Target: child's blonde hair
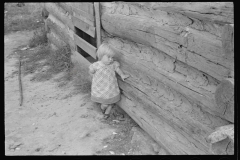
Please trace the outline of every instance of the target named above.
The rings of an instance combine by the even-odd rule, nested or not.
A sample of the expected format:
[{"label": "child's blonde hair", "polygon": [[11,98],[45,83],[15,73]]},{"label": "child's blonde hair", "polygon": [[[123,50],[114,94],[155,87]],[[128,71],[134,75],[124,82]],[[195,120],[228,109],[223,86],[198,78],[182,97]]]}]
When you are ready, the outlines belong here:
[{"label": "child's blonde hair", "polygon": [[99,47],[97,51],[97,54],[98,60],[101,60],[104,55],[109,55],[114,56],[115,54],[108,44],[104,43],[102,43]]}]

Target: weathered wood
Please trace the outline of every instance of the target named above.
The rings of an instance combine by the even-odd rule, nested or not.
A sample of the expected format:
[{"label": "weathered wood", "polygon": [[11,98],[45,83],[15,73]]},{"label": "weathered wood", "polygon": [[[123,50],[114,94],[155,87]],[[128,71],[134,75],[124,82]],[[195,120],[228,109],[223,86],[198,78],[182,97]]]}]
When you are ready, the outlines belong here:
[{"label": "weathered wood", "polygon": [[70,14],[73,15],[73,12],[71,6],[67,3],[65,3],[61,2],[57,4],[64,10]]},{"label": "weathered wood", "polygon": [[95,22],[94,18],[95,20],[94,16],[87,13],[77,8],[75,7],[77,6],[75,6],[71,4],[71,5],[73,12],[73,16],[77,17],[78,18],[92,26],[95,27]]},{"label": "weathered wood", "polygon": [[79,64],[84,65],[87,69],[89,67],[91,63],[84,57],[78,52],[76,50],[74,53],[73,51],[73,55],[72,60],[73,58],[75,62],[76,60]]},{"label": "weathered wood", "polygon": [[97,49],[93,46],[78,36],[79,35],[74,34],[74,40],[77,45],[90,55],[94,58],[96,59],[96,51]]},{"label": "weathered wood", "polygon": [[190,17],[197,18],[204,21],[212,21],[216,23],[233,23],[233,2],[197,2],[199,3],[193,2],[195,3],[187,2],[182,3],[176,2],[165,3],[163,2],[159,2],[157,3],[153,3],[147,4],[141,3],[144,5],[142,6],[147,5],[153,9],[156,10],[161,10],[171,12],[177,12],[186,15]]},{"label": "weathered wood", "polygon": [[226,119],[232,122],[234,122],[234,79],[232,78],[227,78],[221,82],[217,88],[215,93],[215,97],[216,103],[219,108],[219,109],[223,115]]},{"label": "weathered wood", "polygon": [[47,35],[49,42],[53,44],[58,48],[60,48],[67,45],[58,35],[59,34],[57,34],[53,31],[52,31],[47,34]]},{"label": "weathered wood", "polygon": [[67,26],[72,30],[74,30],[74,27],[72,23],[71,16],[71,15],[65,13],[65,10],[64,10],[58,6],[54,3],[47,3],[46,2],[45,7],[49,13],[50,13],[55,17],[60,20],[63,24]]},{"label": "weathered wood", "polygon": [[214,132],[209,135],[206,140],[207,140],[208,143],[215,143],[224,139],[228,137],[229,138],[234,142],[234,125],[232,124],[224,126],[223,126],[216,128]]},{"label": "weathered wood", "polygon": [[234,153],[234,146],[232,141],[228,138],[227,138],[223,140],[212,144],[211,149],[210,147],[211,152],[215,155],[233,155]]},{"label": "weathered wood", "polygon": [[124,96],[121,97],[121,101],[117,103],[121,108],[127,112],[141,127],[149,134],[162,146],[164,146],[165,151],[166,150],[171,154],[209,154],[207,147],[205,148],[200,144],[195,141],[191,141],[190,138],[185,135],[180,134],[176,129],[175,126],[170,126],[167,119],[166,120],[164,116],[154,114],[151,110],[151,106],[144,100],[145,98],[139,94],[137,90],[133,90],[129,91],[126,89],[126,85],[122,83],[119,84],[123,87],[125,86],[124,95],[127,96],[127,100]]},{"label": "weathered wood", "polygon": [[85,12],[93,16],[94,16],[94,7],[93,2],[84,2],[86,3],[82,2],[80,3],[74,3],[74,7],[76,7],[76,8]]},{"label": "weathered wood", "polygon": [[81,20],[73,16],[72,19],[74,25],[89,35],[93,37],[95,37],[95,27],[93,27]]},{"label": "weathered wood", "polygon": [[95,17],[96,26],[97,38],[97,49],[101,44],[101,28],[100,13],[100,9],[99,2],[94,2]]},{"label": "weathered wood", "polygon": [[46,22],[45,22],[49,29],[50,28],[52,30],[61,37],[61,38],[65,43],[70,45],[71,49],[72,50],[73,50],[75,46],[74,42],[74,38],[73,36],[74,32],[66,26],[60,21],[52,15],[50,14],[48,18],[46,20]]},{"label": "weathered wood", "polygon": [[234,61],[234,25],[232,24],[227,24],[226,26],[225,24],[223,29],[222,36],[222,43],[223,51],[225,55],[225,58],[229,59],[233,61]]},{"label": "weathered wood", "polygon": [[[149,15],[144,16],[140,15],[136,16],[129,16],[127,15],[133,12],[133,7],[129,10],[129,6],[125,7],[121,10],[113,6],[114,9],[108,9],[105,6],[105,10],[102,15],[102,25],[105,30],[109,33],[135,42],[154,47],[181,61],[210,75],[219,80],[221,80],[226,77],[227,77],[233,65],[232,66],[233,61],[230,61],[224,58],[224,54],[222,54],[222,44],[221,39],[211,34],[206,32],[202,32],[186,27],[176,26],[171,23],[177,21],[177,18],[183,18],[178,16],[173,17],[162,11],[162,12],[157,13],[158,17],[158,21],[149,17]],[[146,14],[144,10],[142,10],[142,14]],[[122,14],[123,11],[126,14]],[[159,20],[161,18],[163,20]]]},{"label": "weathered wood", "polygon": [[[197,70],[191,67],[172,58],[164,53],[157,50],[153,48],[133,43],[129,41],[118,38],[112,38],[106,40],[116,52],[120,62],[126,65],[126,71],[133,73],[133,77],[140,77],[136,79],[139,79],[145,72],[148,77],[153,77],[153,80],[147,80],[151,82],[144,82],[147,84],[153,85],[150,83],[156,79],[162,82],[166,85],[169,86],[175,90],[196,102],[197,102],[202,106],[206,106],[205,109],[212,114],[221,116],[221,109],[219,112],[216,106],[214,96],[218,81],[217,81],[204,73]],[[141,75],[133,71],[136,67],[141,74]],[[145,77],[143,81],[147,81]]]}]

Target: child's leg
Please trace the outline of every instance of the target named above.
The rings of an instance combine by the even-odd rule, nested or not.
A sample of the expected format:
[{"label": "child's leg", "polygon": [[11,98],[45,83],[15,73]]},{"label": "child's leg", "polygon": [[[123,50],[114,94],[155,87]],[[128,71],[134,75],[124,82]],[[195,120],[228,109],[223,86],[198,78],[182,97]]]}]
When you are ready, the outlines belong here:
[{"label": "child's leg", "polygon": [[106,115],[109,115],[112,108],[112,104],[109,104],[105,112]]},{"label": "child's leg", "polygon": [[108,105],[106,104],[101,104],[101,106],[100,106],[102,111],[105,111],[107,109]]}]

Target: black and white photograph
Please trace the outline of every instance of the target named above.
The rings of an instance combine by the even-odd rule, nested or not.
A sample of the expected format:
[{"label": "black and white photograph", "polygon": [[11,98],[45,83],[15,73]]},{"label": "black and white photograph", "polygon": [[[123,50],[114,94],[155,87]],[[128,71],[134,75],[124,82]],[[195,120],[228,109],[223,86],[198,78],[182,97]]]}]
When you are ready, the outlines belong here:
[{"label": "black and white photograph", "polygon": [[85,2],[4,2],[4,130],[5,156],[66,156],[116,156],[126,158],[130,156],[154,155],[160,157],[172,155],[236,155],[236,143],[234,139],[234,120],[236,116],[234,106],[234,2],[128,2],[123,1],[95,2]]}]

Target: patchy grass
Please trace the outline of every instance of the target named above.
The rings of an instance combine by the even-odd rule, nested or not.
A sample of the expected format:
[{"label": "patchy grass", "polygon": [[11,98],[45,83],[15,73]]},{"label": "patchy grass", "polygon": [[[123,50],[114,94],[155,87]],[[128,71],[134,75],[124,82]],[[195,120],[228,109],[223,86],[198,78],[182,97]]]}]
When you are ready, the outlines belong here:
[{"label": "patchy grass", "polygon": [[21,54],[21,59],[24,72],[23,71],[24,75],[25,75],[33,73],[37,71],[39,71],[38,73],[33,76],[32,80],[41,81],[45,81],[50,79],[55,75],[63,71],[69,71],[73,66],[73,65],[70,58],[71,54],[70,50],[68,46],[65,46],[55,51],[51,50],[50,46],[47,44],[43,45],[41,45],[37,47],[33,50],[19,51],[20,56]]},{"label": "patchy grass", "polygon": [[5,10],[4,11],[4,34],[6,34],[17,31],[32,30],[33,30],[40,27],[44,25],[44,23],[41,15],[42,7],[39,3],[25,3],[25,6],[19,7],[16,4],[18,3],[5,3],[4,6]]},{"label": "patchy grass", "polygon": [[44,28],[45,27],[41,27],[41,28],[36,30],[35,32],[34,30],[34,35],[32,39],[30,40],[29,47],[32,48],[37,46],[46,44],[48,42],[47,33]]}]

